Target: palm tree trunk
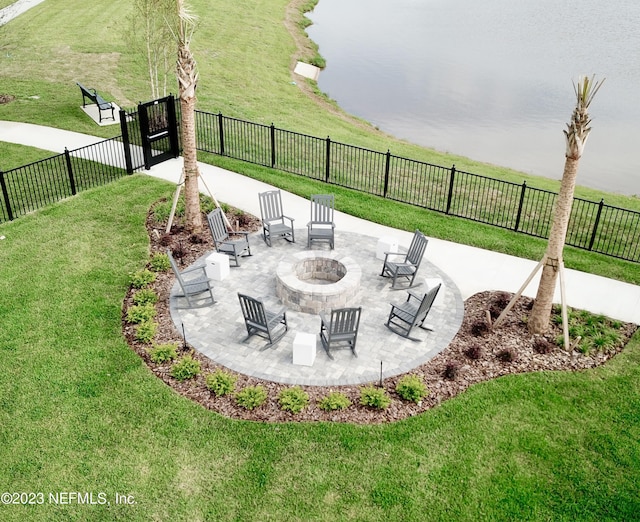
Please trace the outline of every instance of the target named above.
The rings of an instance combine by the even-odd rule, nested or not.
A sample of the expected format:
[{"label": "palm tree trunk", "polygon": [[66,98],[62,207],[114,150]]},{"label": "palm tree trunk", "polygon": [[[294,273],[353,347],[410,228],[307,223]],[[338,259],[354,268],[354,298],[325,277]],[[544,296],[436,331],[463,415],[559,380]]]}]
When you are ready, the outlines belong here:
[{"label": "palm tree trunk", "polygon": [[178,37],[178,50],[177,73],[179,84],[179,94],[181,106],[181,124],[185,187],[185,213],[186,229],[197,235],[202,231],[203,223],[200,205],[198,180],[200,175],[197,160],[195,117],[196,90],[198,75],[196,68],[196,63],[189,47],[190,34],[189,27],[193,27],[193,17],[188,13],[183,0],[178,0],[178,9],[180,22]]},{"label": "palm tree trunk", "polygon": [[528,328],[531,333],[542,334],[548,330],[554,295],[558,275],[559,263],[563,259],[562,255],[573,202],[574,191],[578,170],[579,158],[566,157],[564,171],[561,186],[554,213],[554,218],[545,255],[545,261],[533,308],[528,323]]}]

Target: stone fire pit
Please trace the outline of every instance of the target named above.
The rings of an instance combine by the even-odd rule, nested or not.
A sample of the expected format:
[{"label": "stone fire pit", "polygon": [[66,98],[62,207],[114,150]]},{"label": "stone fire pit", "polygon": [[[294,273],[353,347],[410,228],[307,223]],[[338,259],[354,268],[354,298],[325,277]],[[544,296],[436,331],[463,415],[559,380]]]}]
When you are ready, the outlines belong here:
[{"label": "stone fire pit", "polygon": [[294,310],[311,314],[328,313],[333,309],[349,306],[355,299],[360,286],[361,274],[361,268],[353,259],[335,252],[317,251],[311,250],[298,253],[279,263],[276,270],[276,294],[286,306]]}]

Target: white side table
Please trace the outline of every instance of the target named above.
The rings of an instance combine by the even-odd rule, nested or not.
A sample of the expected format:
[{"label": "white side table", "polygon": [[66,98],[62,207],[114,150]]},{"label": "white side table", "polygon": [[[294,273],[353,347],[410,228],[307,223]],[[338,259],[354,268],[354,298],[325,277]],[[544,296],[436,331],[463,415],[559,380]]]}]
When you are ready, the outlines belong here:
[{"label": "white side table", "polygon": [[206,257],[206,272],[208,277],[216,281],[223,281],[229,274],[230,270],[229,257],[225,254],[215,252]]},{"label": "white side table", "polygon": [[398,252],[398,244],[397,239],[389,236],[384,236],[379,239],[377,243],[376,252],[376,258],[384,261],[385,257],[385,252]]},{"label": "white side table", "polygon": [[297,332],[293,342],[293,365],[299,365],[312,366],[316,356],[316,334]]}]

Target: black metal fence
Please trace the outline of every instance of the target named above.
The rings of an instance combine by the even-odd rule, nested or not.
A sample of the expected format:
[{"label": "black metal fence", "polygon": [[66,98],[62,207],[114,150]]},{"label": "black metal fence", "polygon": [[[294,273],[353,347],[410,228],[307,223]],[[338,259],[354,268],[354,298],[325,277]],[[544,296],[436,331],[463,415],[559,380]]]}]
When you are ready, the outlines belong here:
[{"label": "black metal fence", "polygon": [[118,138],[111,138],[98,143],[70,151],[66,150],[61,154],[7,171],[0,171],[0,190],[2,197],[0,201],[0,222],[12,220],[33,211],[93,187],[103,185],[127,174],[122,144]]},{"label": "black metal fence", "polygon": [[[557,193],[509,182],[436,165],[336,142],[328,138],[320,138],[215,114],[196,111],[197,149],[269,167],[424,208],[542,238],[548,238]],[[572,246],[635,262],[640,261],[640,212],[575,197],[568,230],[566,243]]]},{"label": "black metal fence", "polygon": [[[357,190],[453,216],[464,218],[541,238],[548,238],[557,193],[456,170],[455,166],[445,167],[336,142],[328,138],[320,138],[210,113],[196,111],[197,146],[200,150],[266,166],[332,184]],[[145,165],[138,110],[120,112],[122,136],[110,139],[11,170],[0,173],[0,222],[8,221],[92,187],[104,184],[141,168]],[[640,212],[575,197],[566,242],[572,246],[635,262],[640,262]]]}]

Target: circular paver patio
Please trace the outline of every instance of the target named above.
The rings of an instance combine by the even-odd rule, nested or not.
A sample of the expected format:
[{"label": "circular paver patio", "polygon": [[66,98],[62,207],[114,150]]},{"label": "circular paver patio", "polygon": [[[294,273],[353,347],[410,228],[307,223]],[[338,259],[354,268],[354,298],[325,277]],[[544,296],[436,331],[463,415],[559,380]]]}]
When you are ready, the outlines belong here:
[{"label": "circular paver patio", "polygon": [[[379,276],[383,262],[376,258],[377,238],[357,233],[336,231],[334,252],[347,255],[357,263],[361,270],[361,282],[352,305],[362,307],[357,343],[357,359],[350,350],[332,350],[333,361],[329,359],[319,340],[320,316],[288,309],[287,316],[289,331],[275,346],[264,349],[268,341],[255,335],[245,342],[247,335],[237,293],[263,298],[268,308],[282,306],[276,295],[276,270],[280,262],[306,250],[306,229],[296,230],[297,243],[275,240],[273,247],[267,247],[259,233],[250,236],[252,256],[241,258],[240,267],[231,267],[227,277],[214,283],[214,295],[217,303],[212,306],[193,309],[182,308],[186,303],[176,282],[172,290],[170,304],[172,318],[179,332],[184,329],[186,340],[199,352],[225,367],[243,374],[280,383],[323,386],[351,385],[379,381],[381,374],[385,378],[405,373],[426,362],[449,345],[462,323],[464,304],[459,290],[448,275],[428,261],[428,246],[415,282],[423,283],[412,290],[425,293],[429,279],[440,279],[443,285],[425,323],[434,331],[415,328],[411,335],[423,340],[419,342],[406,339],[390,331],[385,325],[390,309],[390,303],[401,303],[407,299],[407,290],[392,290],[389,279]],[[316,338],[316,357],[312,366],[293,365],[293,341],[297,332],[314,334]],[[329,250],[327,245],[314,245],[314,250]],[[207,261],[204,255],[197,263],[203,264]]]}]

